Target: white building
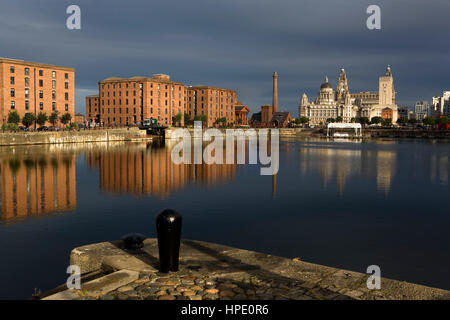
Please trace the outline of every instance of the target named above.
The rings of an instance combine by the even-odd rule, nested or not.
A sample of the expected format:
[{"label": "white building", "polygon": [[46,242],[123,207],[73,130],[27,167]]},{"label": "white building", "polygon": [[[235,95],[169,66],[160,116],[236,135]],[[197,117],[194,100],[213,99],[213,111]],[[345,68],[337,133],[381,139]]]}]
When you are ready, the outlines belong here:
[{"label": "white building", "polygon": [[311,124],[319,124],[327,122],[327,118],[333,118],[342,117],[343,122],[349,122],[353,119],[364,117],[370,118],[377,117],[388,118],[392,119],[392,123],[396,123],[398,116],[398,108],[395,102],[395,94],[393,78],[390,66],[388,66],[384,75],[379,78],[379,92],[370,92],[350,93],[345,70],[341,69],[336,90],[334,91],[326,76],[325,81],[321,86],[317,98],[311,103],[304,92],[300,101],[299,113],[300,117],[308,117]]},{"label": "white building", "polygon": [[443,115],[446,116],[450,116],[450,91],[444,91],[442,96],[436,96],[432,98],[432,104],[431,106],[430,115],[436,118],[437,118]]}]

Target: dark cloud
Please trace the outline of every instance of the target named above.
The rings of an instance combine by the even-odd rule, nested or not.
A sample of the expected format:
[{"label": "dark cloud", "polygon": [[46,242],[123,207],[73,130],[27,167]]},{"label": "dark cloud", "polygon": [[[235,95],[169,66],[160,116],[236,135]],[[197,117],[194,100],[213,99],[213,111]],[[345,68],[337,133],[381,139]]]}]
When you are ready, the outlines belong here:
[{"label": "dark cloud", "polygon": [[[448,40],[450,0],[390,0],[386,1],[346,0],[221,0],[160,0],[156,1],[74,0],[5,0],[0,13],[0,56],[75,67],[77,80],[76,111],[84,112],[84,96],[96,92],[98,80],[111,76],[151,75],[155,73],[168,73],[174,80],[192,84],[207,84],[236,89],[240,99],[254,110],[258,110],[260,105],[271,102],[271,74],[278,70],[280,106],[297,116],[300,94],[304,92],[314,98],[326,74],[335,85],[340,67],[346,68],[351,91],[377,90],[379,77],[388,63],[392,65],[399,104],[411,104],[417,100],[430,100],[431,96],[450,88],[450,44]],[[66,8],[72,4],[80,5],[82,12],[82,31],[70,31],[65,28]],[[373,31],[366,29],[366,9],[371,3],[381,6],[382,29]]]}]

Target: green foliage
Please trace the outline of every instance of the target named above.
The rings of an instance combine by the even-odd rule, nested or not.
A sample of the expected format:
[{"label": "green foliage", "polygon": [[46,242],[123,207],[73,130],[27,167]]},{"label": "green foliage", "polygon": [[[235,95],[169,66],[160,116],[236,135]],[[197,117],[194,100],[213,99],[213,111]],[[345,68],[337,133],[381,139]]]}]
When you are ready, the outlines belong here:
[{"label": "green foliage", "polygon": [[296,118],[294,122],[297,124],[305,124],[309,122],[309,118],[307,117],[298,117],[300,118]]},{"label": "green foliage", "polygon": [[381,122],[383,126],[391,126],[392,124],[392,119],[390,118],[386,118],[388,119],[382,119],[382,122]]},{"label": "green foliage", "polygon": [[28,112],[23,116],[22,120],[22,124],[27,128],[29,128],[33,123],[36,119],[36,118],[33,113]]},{"label": "green foliage", "polygon": [[444,116],[440,117],[438,120],[437,118],[437,123],[441,125],[445,125],[450,124],[450,118],[446,116]]},{"label": "green foliage", "polygon": [[243,121],[242,118],[238,118],[238,124],[242,124]]},{"label": "green foliage", "polygon": [[207,116],[202,114],[198,115],[197,114],[194,118],[194,121],[199,121],[206,122],[207,120]]},{"label": "green foliage", "polygon": [[59,117],[59,113],[58,111],[54,111],[50,116],[49,119],[50,123],[54,126],[58,123]]},{"label": "green foliage", "polygon": [[182,119],[182,115],[183,116],[181,112],[179,113],[175,116],[175,122],[180,123]]},{"label": "green foliage", "polygon": [[18,131],[19,129],[18,125],[15,123],[10,123],[6,124],[2,124],[2,127],[1,128],[3,132],[6,131]]},{"label": "green foliage", "polygon": [[406,123],[406,119],[402,118],[398,118],[397,120],[397,124],[401,125],[405,125]]},{"label": "green foliage", "polygon": [[48,121],[48,117],[45,112],[40,112],[37,117],[36,122],[36,123],[40,126],[46,125],[44,124]]},{"label": "green foliage", "polygon": [[328,123],[332,123],[336,122],[336,119],[332,118],[327,118],[326,122]]},{"label": "green foliage", "polygon": [[61,123],[63,123],[65,125],[71,121],[72,115],[71,117],[70,113],[64,113],[66,114],[62,115],[60,119]]},{"label": "green foliage", "polygon": [[67,127],[67,129],[72,130],[77,130],[79,127],[80,126],[76,123],[70,123]]},{"label": "green foliage", "polygon": [[343,122],[343,117],[342,116],[338,116],[336,119],[336,122]]},{"label": "green foliage", "polygon": [[412,118],[408,120],[408,123],[413,125],[414,124],[415,124],[419,121],[414,118]]},{"label": "green foliage", "polygon": [[367,117],[362,117],[357,120],[360,124],[368,124],[370,123],[370,119]]},{"label": "green foliage", "polygon": [[436,121],[436,119],[432,117],[425,117],[423,120],[423,124],[426,125],[432,126],[435,125]]},{"label": "green foliage", "polygon": [[375,118],[374,116],[371,120],[371,124],[379,124],[381,123],[383,119],[381,117],[377,116]]},{"label": "green foliage", "polygon": [[17,124],[20,122],[20,117],[17,111],[15,110],[11,110],[8,115],[8,123]]}]

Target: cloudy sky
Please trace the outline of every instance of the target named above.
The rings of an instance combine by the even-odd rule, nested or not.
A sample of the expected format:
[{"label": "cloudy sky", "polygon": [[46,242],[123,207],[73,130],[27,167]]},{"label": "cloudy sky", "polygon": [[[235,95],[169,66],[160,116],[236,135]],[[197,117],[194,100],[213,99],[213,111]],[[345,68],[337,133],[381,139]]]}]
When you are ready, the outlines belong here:
[{"label": "cloudy sky", "polygon": [[[205,84],[238,90],[238,98],[256,112],[262,104],[271,103],[272,71],[278,71],[280,109],[290,111],[297,117],[300,96],[304,92],[314,99],[326,74],[335,88],[340,67],[346,69],[351,91],[378,90],[378,78],[390,63],[394,74],[398,105],[411,105],[417,100],[429,100],[446,89],[450,91],[450,0],[230,0],[48,0],[0,0],[0,56],[74,67],[76,71],[76,111],[85,113],[84,96],[96,93],[98,81],[111,76],[150,76],[155,73],[169,73],[173,80],[192,85]],[[81,7],[82,30],[71,30],[66,29],[66,9],[71,3]],[[366,28],[367,8],[371,3],[381,7],[381,30],[370,30]]]}]

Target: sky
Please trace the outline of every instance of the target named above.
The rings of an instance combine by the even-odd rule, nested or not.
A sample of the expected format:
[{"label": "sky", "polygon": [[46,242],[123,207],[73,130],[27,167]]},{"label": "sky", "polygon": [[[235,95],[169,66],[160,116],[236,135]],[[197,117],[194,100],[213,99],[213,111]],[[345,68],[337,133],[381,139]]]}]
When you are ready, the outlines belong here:
[{"label": "sky", "polygon": [[[335,89],[340,69],[345,68],[351,92],[378,91],[378,77],[384,74],[387,64],[391,65],[398,104],[412,107],[415,101],[428,99],[450,89],[450,0],[444,0],[213,0],[70,0],[0,0],[0,57],[4,57],[76,68],[76,111],[85,114],[85,96],[98,93],[98,81],[110,77],[152,76],[157,73],[169,74],[172,80],[190,85],[209,85],[236,90],[240,101],[249,106],[253,113],[259,111],[262,104],[272,104],[272,73],[278,71],[279,111],[289,111],[297,118],[300,98],[303,92],[314,99],[326,75]],[[67,7],[73,4],[81,8],[81,30],[70,30],[66,27]],[[365,23],[370,15],[366,13],[368,5],[378,5],[381,10],[381,30],[369,30]]]}]

